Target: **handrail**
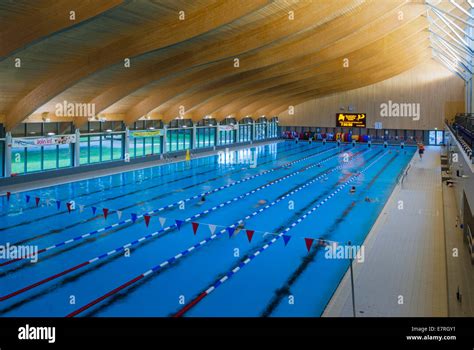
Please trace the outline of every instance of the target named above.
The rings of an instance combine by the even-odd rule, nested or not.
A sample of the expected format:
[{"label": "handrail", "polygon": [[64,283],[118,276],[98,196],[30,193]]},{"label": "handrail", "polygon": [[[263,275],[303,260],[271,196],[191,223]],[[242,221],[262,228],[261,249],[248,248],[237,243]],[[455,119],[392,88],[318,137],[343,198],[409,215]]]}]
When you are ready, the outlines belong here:
[{"label": "handrail", "polygon": [[457,130],[456,130],[447,122],[446,121],[446,125],[458,142],[461,144],[462,148],[469,158],[472,159],[473,153],[472,147],[461,137],[458,134]]},{"label": "handrail", "polygon": [[408,172],[411,167],[411,165],[412,161],[410,161],[405,168],[404,168],[402,172],[401,171],[397,177],[397,184],[402,185],[404,180],[408,174]]}]

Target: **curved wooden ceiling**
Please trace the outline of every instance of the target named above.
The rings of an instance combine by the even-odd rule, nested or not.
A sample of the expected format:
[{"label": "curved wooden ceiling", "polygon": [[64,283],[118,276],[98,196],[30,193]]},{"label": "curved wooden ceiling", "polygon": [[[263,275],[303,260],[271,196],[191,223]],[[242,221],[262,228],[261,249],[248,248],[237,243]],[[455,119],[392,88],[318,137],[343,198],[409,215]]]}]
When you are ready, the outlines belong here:
[{"label": "curved wooden ceiling", "polygon": [[[56,104],[65,102],[94,103],[96,112],[107,119],[123,120],[130,124],[145,116],[169,120],[179,115],[179,110],[184,107],[184,116],[199,120],[206,115],[222,118],[228,115],[276,115],[287,108],[310,99],[375,83],[401,73],[431,58],[431,48],[426,6],[423,1],[391,0],[194,0],[140,0],[136,1],[114,0],[38,0],[34,1],[18,0],[0,4],[0,113],[8,130],[21,122],[39,120],[46,116],[52,120],[72,120],[54,116]],[[87,118],[77,116],[72,118],[77,126],[85,122]],[[130,59],[130,67],[124,67],[124,59]],[[21,59],[21,67],[15,67],[16,59]],[[239,59],[239,66],[235,67],[235,59]],[[72,10],[76,18],[70,20]]]}]

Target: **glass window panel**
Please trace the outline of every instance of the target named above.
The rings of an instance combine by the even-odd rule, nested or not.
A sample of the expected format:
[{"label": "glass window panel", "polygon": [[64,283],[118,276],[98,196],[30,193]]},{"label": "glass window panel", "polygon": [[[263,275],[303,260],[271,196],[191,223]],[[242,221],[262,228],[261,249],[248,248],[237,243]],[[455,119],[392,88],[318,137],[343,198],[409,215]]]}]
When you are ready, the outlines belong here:
[{"label": "glass window panel", "polygon": [[[3,177],[4,175],[4,141],[0,141],[0,177]],[[0,126],[1,128],[1,124]]]},{"label": "glass window panel", "polygon": [[100,122],[89,122],[89,132],[93,133],[97,133],[101,131],[101,127]]},{"label": "glass window panel", "polygon": [[109,161],[112,159],[112,143],[113,135],[109,133],[101,136],[102,141],[101,148],[102,156],[101,160],[102,162]]},{"label": "glass window panel", "polygon": [[154,153],[155,154],[161,154],[161,138],[162,140],[161,136],[157,136],[159,137],[153,137]]},{"label": "glass window panel", "polygon": [[[58,146],[55,145],[51,146],[44,146],[43,149],[43,170],[48,170],[55,169],[57,168],[58,152],[57,147]],[[34,155],[30,153],[30,150],[28,150],[28,171],[30,171],[29,168],[30,161],[33,156]]]},{"label": "glass window panel", "polygon": [[22,123],[18,125],[12,130],[12,136],[15,137],[22,137],[26,136],[26,124]]},{"label": "glass window panel", "polygon": [[42,136],[42,123],[26,123],[26,136]]},{"label": "glass window panel", "polygon": [[26,156],[26,148],[12,148],[12,173],[15,174],[20,174],[25,172]]},{"label": "glass window panel", "polygon": [[151,137],[146,137],[145,139],[144,137],[145,143],[145,155],[149,155],[153,154],[153,141]]},{"label": "glass window panel", "polygon": [[89,137],[87,136],[81,136],[80,139],[80,163],[81,165],[90,163],[89,162]]},{"label": "glass window panel", "polygon": [[[40,147],[28,147],[30,148],[26,148],[26,164],[27,172],[34,172],[41,171],[42,169],[42,148]],[[54,149],[54,163],[52,168],[56,168],[56,154]],[[45,146],[49,148],[52,147],[56,147],[54,146]]]},{"label": "glass window panel", "polygon": [[144,138],[138,137],[140,138],[135,138],[135,157],[143,157],[144,155]]},{"label": "glass window panel", "polygon": [[58,156],[59,168],[69,167],[72,166],[72,152],[73,144],[67,144],[65,145],[59,145],[58,148]]},{"label": "glass window panel", "polygon": [[47,136],[50,134],[49,136],[59,134],[58,127],[58,123],[44,123],[43,128],[44,135]]},{"label": "glass window panel", "polygon": [[100,136],[90,136],[90,144],[89,151],[90,159],[90,163],[95,163],[100,162]]},{"label": "glass window panel", "polygon": [[129,157],[131,158],[135,158],[136,156],[135,152],[136,148],[136,140],[135,138],[130,136],[129,139]]},{"label": "glass window panel", "polygon": [[113,136],[112,134],[113,142],[113,153],[112,155],[114,160],[118,160],[122,159],[123,143],[124,135],[122,134],[114,134]]},{"label": "glass window panel", "polygon": [[60,122],[62,123],[57,123],[58,130],[58,134],[62,134],[60,135],[67,134],[73,134],[74,132],[73,124],[69,122]]}]

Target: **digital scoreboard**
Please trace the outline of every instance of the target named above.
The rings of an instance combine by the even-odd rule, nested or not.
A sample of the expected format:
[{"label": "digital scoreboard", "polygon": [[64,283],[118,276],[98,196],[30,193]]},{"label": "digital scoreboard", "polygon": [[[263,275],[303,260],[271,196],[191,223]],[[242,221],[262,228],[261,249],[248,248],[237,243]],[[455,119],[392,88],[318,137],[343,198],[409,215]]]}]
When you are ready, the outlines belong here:
[{"label": "digital scoreboard", "polygon": [[337,113],[336,116],[336,126],[339,127],[354,127],[365,128],[366,126],[366,113]]}]

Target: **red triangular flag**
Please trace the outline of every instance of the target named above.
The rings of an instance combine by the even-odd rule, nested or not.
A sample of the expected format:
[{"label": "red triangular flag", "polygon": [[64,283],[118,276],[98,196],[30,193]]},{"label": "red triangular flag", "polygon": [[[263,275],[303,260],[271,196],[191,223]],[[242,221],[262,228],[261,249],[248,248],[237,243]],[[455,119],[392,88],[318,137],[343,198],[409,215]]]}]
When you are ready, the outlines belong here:
[{"label": "red triangular flag", "polygon": [[254,234],[254,230],[246,230],[247,237],[249,241],[249,243],[250,243]]},{"label": "red triangular flag", "polygon": [[66,203],[68,211],[70,214],[71,212],[71,208],[72,204],[69,202]]},{"label": "red triangular flag", "polygon": [[192,226],[194,234],[195,236],[197,231],[197,230],[199,226],[199,223],[195,222],[192,222]]},{"label": "red triangular flag", "polygon": [[103,209],[103,214],[105,219],[107,219],[108,214],[109,210],[110,209],[104,208]]},{"label": "red triangular flag", "polygon": [[6,192],[6,196],[8,201],[10,200],[11,192]]},{"label": "red triangular flag", "polygon": [[35,197],[36,207],[38,207],[40,200],[40,198],[39,197]]},{"label": "red triangular flag", "polygon": [[147,228],[149,226],[150,218],[152,218],[148,215],[144,215],[144,218],[146,225]]},{"label": "red triangular flag", "polygon": [[313,243],[314,239],[310,238],[305,238],[306,247],[308,251],[309,252]]}]

